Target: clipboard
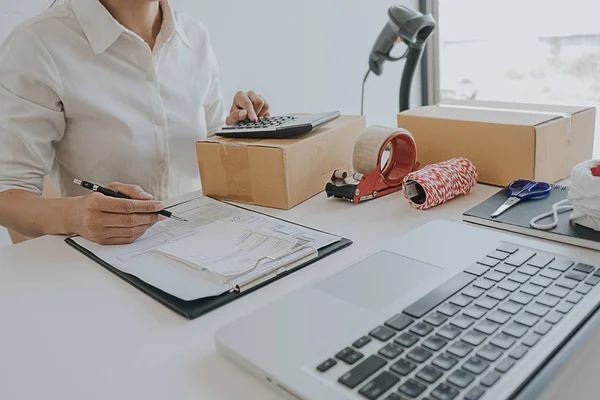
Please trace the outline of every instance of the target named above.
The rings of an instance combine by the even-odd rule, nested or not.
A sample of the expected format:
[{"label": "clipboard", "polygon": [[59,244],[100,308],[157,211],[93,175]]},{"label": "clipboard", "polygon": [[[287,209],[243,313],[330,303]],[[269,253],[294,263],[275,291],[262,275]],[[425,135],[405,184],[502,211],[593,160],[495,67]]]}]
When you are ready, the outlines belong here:
[{"label": "clipboard", "polygon": [[[143,292],[168,308],[189,320],[192,320],[242,297],[314,263],[349,246],[353,243],[350,239],[342,237],[340,241],[331,244],[318,250],[317,256],[283,271],[270,271],[271,273],[245,285],[243,289],[229,291],[217,296],[207,297],[190,301],[183,300],[147,283],[135,276],[124,272],[106,262],[89,250],[74,241],[71,236],[64,241],[70,246]],[[253,211],[233,204],[228,204],[261,215],[318,232],[327,233],[263,213]]]}]

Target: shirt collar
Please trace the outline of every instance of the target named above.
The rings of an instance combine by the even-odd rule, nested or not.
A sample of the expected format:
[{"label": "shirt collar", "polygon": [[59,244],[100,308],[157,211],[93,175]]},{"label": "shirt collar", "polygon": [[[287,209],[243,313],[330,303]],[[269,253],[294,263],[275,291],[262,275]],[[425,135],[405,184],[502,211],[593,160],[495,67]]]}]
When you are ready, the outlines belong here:
[{"label": "shirt collar", "polygon": [[[72,8],[93,50],[97,54],[104,53],[121,35],[126,30],[108,11],[98,0],[72,0]],[[168,0],[161,0],[161,5],[163,12],[163,22],[161,28],[161,34],[170,38],[175,31],[184,44],[191,49],[192,46],[182,27],[181,22],[177,17],[171,7]]]}]

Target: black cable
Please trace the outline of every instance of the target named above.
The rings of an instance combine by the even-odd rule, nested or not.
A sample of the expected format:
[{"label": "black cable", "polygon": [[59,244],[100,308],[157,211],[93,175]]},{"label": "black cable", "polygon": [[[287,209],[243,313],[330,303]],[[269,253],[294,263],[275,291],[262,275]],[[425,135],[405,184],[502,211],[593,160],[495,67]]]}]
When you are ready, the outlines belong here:
[{"label": "black cable", "polygon": [[371,72],[371,70],[369,69],[366,74],[363,80],[362,86],[361,101],[361,116],[365,115],[364,114],[364,98],[365,86],[367,79],[369,76]]}]

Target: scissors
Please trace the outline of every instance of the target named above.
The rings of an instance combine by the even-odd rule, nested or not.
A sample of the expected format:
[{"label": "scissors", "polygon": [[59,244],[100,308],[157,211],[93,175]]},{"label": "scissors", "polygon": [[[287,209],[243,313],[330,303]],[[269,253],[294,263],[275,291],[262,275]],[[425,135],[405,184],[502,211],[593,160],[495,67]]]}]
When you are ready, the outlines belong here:
[{"label": "scissors", "polygon": [[551,191],[551,185],[545,182],[538,182],[524,179],[520,179],[513,182],[506,187],[510,195],[509,199],[500,206],[491,216],[493,218],[497,217],[522,200],[535,200],[547,197]]}]

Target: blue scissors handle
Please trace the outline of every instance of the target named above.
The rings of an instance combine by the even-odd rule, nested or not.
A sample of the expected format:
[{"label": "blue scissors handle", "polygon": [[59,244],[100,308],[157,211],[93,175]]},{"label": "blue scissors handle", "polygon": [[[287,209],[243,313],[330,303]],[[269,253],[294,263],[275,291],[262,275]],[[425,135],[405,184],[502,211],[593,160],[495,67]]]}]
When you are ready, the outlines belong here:
[{"label": "blue scissors handle", "polygon": [[511,197],[516,197],[520,199],[538,199],[543,198],[549,195],[551,191],[551,185],[545,182],[539,182],[528,180],[521,179],[513,182],[507,187]]}]

